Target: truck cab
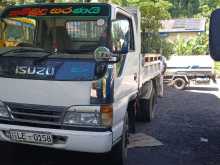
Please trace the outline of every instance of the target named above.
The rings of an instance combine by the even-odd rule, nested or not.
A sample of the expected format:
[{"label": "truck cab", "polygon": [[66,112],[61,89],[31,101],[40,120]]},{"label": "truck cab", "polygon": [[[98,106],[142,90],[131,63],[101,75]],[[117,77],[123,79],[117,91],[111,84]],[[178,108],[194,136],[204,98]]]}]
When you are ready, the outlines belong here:
[{"label": "truck cab", "polygon": [[76,151],[95,153],[109,153],[115,164],[126,164],[127,146],[129,128],[134,125],[135,118],[142,120],[151,120],[153,106],[160,88],[160,64],[158,56],[147,57],[141,54],[140,23],[140,14],[138,10],[128,9],[123,9],[117,6],[103,3],[84,3],[76,4],[72,3],[62,4],[50,3],[52,4],[43,4],[25,5],[6,8],[1,15],[1,21],[5,26],[4,31],[9,30],[9,23],[14,22],[15,26],[19,21],[31,24],[31,30],[23,29],[26,36],[31,36],[28,41],[24,36],[14,40],[16,44],[0,48],[0,140],[18,143]]}]

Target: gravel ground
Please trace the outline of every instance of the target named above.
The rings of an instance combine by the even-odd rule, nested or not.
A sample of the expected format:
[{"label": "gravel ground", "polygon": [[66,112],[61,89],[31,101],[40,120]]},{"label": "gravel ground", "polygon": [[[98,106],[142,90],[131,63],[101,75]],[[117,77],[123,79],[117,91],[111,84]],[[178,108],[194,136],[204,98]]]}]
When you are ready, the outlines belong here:
[{"label": "gravel ground", "polygon": [[184,91],[179,91],[174,89],[168,88],[164,98],[160,99],[156,109],[156,118],[149,124],[143,125],[139,124],[139,132],[144,132],[154,137],[162,142],[164,146],[149,148],[144,148],[134,149],[130,151],[129,165],[170,165],[220,165],[220,101],[218,89],[216,85],[211,85],[213,86],[192,87]]},{"label": "gravel ground", "polygon": [[[180,91],[167,87],[164,98],[158,99],[158,103],[156,106],[156,118],[150,123],[147,124],[137,123],[137,132],[145,133],[155,138],[164,144],[163,146],[152,147],[134,148],[129,150],[129,155],[128,165],[220,165],[220,97],[218,89],[216,85],[209,86],[206,86],[202,88],[198,87],[194,87],[184,91]],[[102,156],[98,156],[89,154],[84,154],[72,152],[60,151],[49,149],[28,146],[16,145],[18,149],[17,152],[13,149],[15,145],[0,143],[0,148],[1,161],[0,165],[70,165],[75,164],[80,161],[80,164],[88,164],[88,160],[92,165],[105,164],[106,163]]]}]

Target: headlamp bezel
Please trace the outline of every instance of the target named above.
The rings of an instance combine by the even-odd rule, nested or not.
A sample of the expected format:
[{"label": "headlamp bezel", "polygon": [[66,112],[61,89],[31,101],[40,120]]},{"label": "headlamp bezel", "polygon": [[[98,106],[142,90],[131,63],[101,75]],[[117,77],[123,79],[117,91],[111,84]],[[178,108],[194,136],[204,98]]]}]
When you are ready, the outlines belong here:
[{"label": "headlamp bezel", "polygon": [[[113,116],[111,111],[111,113],[109,121],[106,122],[106,115],[103,115],[110,112],[106,110],[102,112],[103,106],[95,106],[89,105],[91,106],[72,106],[67,109],[64,115],[62,124],[64,125],[71,126],[89,127],[104,128],[108,128],[112,126],[112,118]],[[66,115],[69,113],[76,113],[81,114],[85,113],[90,114],[97,114],[97,118],[96,119],[98,120],[97,124],[88,124],[81,122],[71,123],[69,122],[68,124],[67,120],[65,123],[65,119],[68,117]],[[108,124],[105,124],[106,123]]]}]

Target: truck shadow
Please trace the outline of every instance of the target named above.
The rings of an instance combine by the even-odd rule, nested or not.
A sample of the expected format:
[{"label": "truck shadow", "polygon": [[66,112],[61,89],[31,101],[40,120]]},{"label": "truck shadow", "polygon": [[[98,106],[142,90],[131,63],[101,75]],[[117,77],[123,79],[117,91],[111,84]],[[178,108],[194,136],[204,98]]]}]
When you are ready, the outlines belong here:
[{"label": "truck shadow", "polygon": [[61,150],[57,150],[48,148],[39,147],[24,145],[18,144],[0,143],[1,148],[0,152],[4,152],[4,158],[2,159],[0,164],[9,165],[67,165],[80,164],[84,165],[88,164],[97,165],[104,165],[102,164],[108,165],[107,158],[106,160],[106,155],[102,154],[94,154],[75,152]]}]

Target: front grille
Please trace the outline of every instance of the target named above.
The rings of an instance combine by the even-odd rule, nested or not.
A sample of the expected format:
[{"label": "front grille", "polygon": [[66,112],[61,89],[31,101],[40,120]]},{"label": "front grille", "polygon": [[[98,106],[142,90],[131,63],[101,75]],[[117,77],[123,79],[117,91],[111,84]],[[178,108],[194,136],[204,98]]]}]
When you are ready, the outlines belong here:
[{"label": "front grille", "polygon": [[7,104],[10,109],[12,117],[13,120],[18,121],[34,123],[47,124],[61,124],[64,111],[65,108],[63,107],[45,106],[32,105],[8,103],[9,104]]}]

